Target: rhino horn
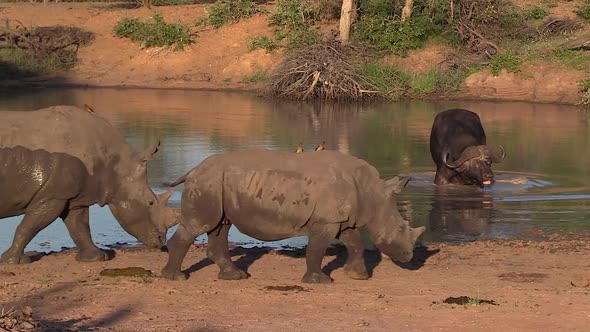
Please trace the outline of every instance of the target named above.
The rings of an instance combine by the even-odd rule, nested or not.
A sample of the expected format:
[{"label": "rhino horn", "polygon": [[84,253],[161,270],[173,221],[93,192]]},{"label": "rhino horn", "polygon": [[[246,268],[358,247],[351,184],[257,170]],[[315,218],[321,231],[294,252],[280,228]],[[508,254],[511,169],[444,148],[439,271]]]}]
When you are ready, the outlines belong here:
[{"label": "rhino horn", "polygon": [[410,229],[412,240],[412,242],[415,242],[419,237],[426,229],[425,226],[421,226],[419,227]]},{"label": "rhino horn", "polygon": [[174,192],[173,188],[161,194],[156,195],[157,197],[158,202],[162,205],[166,205],[169,199],[172,195]]},{"label": "rhino horn", "polygon": [[144,164],[149,160],[150,160],[155,153],[158,152],[160,144],[160,141],[157,141],[159,142],[155,145],[148,148],[139,154],[139,161]]},{"label": "rhino horn", "polygon": [[405,187],[411,179],[412,178],[408,176],[404,177],[400,177],[396,176],[392,178],[385,181],[385,187],[386,191],[390,193],[397,194],[401,192]]}]

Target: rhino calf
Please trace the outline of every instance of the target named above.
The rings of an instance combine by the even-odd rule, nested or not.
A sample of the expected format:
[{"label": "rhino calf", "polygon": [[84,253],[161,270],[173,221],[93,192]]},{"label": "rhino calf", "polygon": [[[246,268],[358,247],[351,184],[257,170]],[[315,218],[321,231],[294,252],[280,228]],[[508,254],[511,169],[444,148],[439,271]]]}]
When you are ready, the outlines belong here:
[{"label": "rhino calf", "polygon": [[65,153],[50,153],[44,150],[30,150],[20,146],[12,148],[0,148],[0,218],[25,214],[24,218],[16,231],[12,245],[0,258],[0,262],[11,263],[29,263],[31,259],[24,254],[24,248],[33,239],[35,235],[59,217],[63,219],[73,240],[79,248],[78,259],[87,261],[104,260],[106,255],[96,247],[89,236],[83,236],[86,229],[89,234],[88,224],[80,221],[80,215],[88,212],[77,208],[94,204],[88,200],[92,193],[88,191],[92,186],[92,180],[85,166],[81,160]]},{"label": "rhino calf", "polygon": [[395,178],[385,181],[380,179],[378,171],[365,161],[334,151],[303,153],[280,152],[265,150],[250,150],[213,155],[170,185],[185,183],[182,197],[180,225],[168,243],[169,259],[162,271],[162,277],[173,279],[187,279],[180,269],[183,260],[194,238],[204,233],[208,234],[207,256],[220,267],[219,279],[243,279],[249,276],[233,264],[229,254],[227,236],[232,223],[243,233],[263,241],[274,241],[296,236],[307,235],[309,240],[306,251],[307,270],[302,281],[309,283],[327,283],[333,280],[321,271],[322,259],[328,246],[333,239],[338,238],[343,241],[349,253],[345,268],[348,275],[357,279],[367,279],[368,275],[363,258],[363,246],[358,228],[365,227],[376,246],[391,258],[404,262],[411,260],[415,242],[425,227],[411,228],[398,212],[395,195],[405,187],[410,178]]}]

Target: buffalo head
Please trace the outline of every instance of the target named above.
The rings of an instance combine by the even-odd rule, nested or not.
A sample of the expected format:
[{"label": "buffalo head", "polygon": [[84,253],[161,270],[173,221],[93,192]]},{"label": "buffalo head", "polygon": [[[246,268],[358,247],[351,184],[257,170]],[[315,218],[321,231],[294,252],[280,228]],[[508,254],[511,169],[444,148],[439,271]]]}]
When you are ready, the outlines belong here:
[{"label": "buffalo head", "polygon": [[446,167],[452,169],[459,174],[459,176],[464,184],[475,184],[481,187],[493,184],[494,182],[494,174],[491,168],[492,163],[500,163],[506,156],[503,146],[499,145],[501,152],[500,156],[494,153],[485,145],[479,145],[477,146],[470,146],[466,148],[456,160],[450,160],[450,153],[448,150],[443,152],[442,156],[442,160]]}]

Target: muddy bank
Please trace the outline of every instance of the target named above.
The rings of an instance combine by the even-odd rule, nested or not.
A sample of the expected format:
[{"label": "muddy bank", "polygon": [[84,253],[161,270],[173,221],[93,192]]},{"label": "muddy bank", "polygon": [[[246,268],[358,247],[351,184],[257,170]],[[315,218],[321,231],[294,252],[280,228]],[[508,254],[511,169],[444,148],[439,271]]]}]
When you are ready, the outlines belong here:
[{"label": "muddy bank", "polygon": [[[128,39],[115,37],[112,27],[124,17],[149,17],[153,12],[146,8],[131,8],[111,3],[58,3],[42,4],[20,3],[3,3],[0,8],[0,17],[19,21],[28,26],[46,26],[63,25],[80,27],[94,34],[95,39],[91,45],[80,48],[78,52],[79,63],[71,70],[46,77],[0,82],[0,86],[24,87],[29,86],[73,87],[162,88],[185,89],[258,91],[264,85],[260,78],[272,71],[285,57],[280,50],[268,53],[261,49],[249,52],[246,40],[258,36],[272,36],[272,28],[268,26],[266,15],[259,15],[216,29],[199,30],[194,37],[195,42],[183,51],[177,52],[167,48],[153,48],[143,49]],[[549,103],[576,104],[580,97],[579,81],[587,76],[586,72],[539,61],[525,64],[521,73],[517,74],[504,72],[495,77],[487,70],[475,73],[468,77],[459,93],[445,97],[459,99],[510,100]],[[426,71],[439,65],[447,50],[436,45],[430,45],[423,49],[410,52],[407,58],[387,59],[386,63],[392,63],[409,72]],[[168,21],[181,22],[193,26],[198,19],[205,17],[207,5],[164,6],[156,8]],[[558,14],[567,16],[575,8],[568,4],[552,9]],[[337,22],[328,22],[321,28],[327,31],[337,29]],[[265,4],[268,10],[272,10],[274,4]]]},{"label": "muddy bank", "polygon": [[[31,307],[35,321],[64,330],[157,331],[389,331],[402,328],[411,331],[451,330],[456,331],[480,330],[487,331],[507,330],[534,331],[542,330],[585,331],[590,324],[590,287],[588,281],[590,269],[588,233],[565,237],[556,235],[540,241],[486,241],[457,245],[430,242],[416,251],[417,259],[411,264],[400,266],[382,257],[378,252],[367,251],[366,255],[372,278],[365,281],[349,279],[342,269],[345,251],[331,248],[324,260],[324,268],[335,281],[329,285],[312,285],[299,282],[305,270],[303,251],[274,251],[258,248],[249,249],[237,248],[232,249],[233,260],[252,275],[248,280],[226,281],[217,279],[218,268],[206,259],[205,246],[193,246],[184,262],[184,268],[190,272],[190,279],[184,282],[174,282],[157,277],[168,256],[165,252],[142,249],[116,249],[116,257],[111,261],[95,263],[76,263],[72,252],[52,254],[28,265],[16,266],[0,265],[0,302],[5,307]],[[140,267],[156,273],[156,277],[120,277],[100,276],[104,269]]]}]

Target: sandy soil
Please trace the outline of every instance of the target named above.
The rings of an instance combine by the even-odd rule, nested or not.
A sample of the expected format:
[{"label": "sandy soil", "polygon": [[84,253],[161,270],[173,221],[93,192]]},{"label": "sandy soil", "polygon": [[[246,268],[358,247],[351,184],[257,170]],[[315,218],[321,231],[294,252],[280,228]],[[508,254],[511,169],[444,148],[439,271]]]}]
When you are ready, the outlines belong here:
[{"label": "sandy soil", "polygon": [[[236,248],[232,250],[233,259],[252,275],[248,280],[226,281],[217,279],[218,268],[205,258],[205,247],[194,246],[185,260],[184,268],[191,272],[188,281],[170,281],[157,277],[167,257],[165,252],[142,249],[117,249],[114,260],[97,263],[77,263],[72,252],[50,254],[29,265],[14,266],[0,265],[0,303],[5,307],[32,308],[34,319],[47,329],[64,330],[152,331],[393,331],[402,329],[408,331],[587,331],[590,321],[590,234],[566,235],[553,235],[541,241],[485,241],[459,245],[431,243],[416,249],[415,261],[402,267],[372,251],[366,251],[367,264],[373,272],[372,278],[364,281],[352,280],[345,275],[342,268],[345,252],[340,248],[330,248],[323,264],[335,282],[328,285],[312,285],[299,283],[306,267],[302,250],[276,251]],[[100,276],[100,272],[106,268],[136,267],[152,270],[157,276],[144,278]],[[480,304],[446,304],[445,299],[463,296],[483,300]]]},{"label": "sandy soil", "polygon": [[[263,86],[260,82],[253,82],[248,79],[269,72],[284,58],[281,50],[268,54],[264,50],[248,51],[247,40],[256,36],[272,36],[272,29],[268,25],[267,15],[261,14],[217,29],[196,27],[195,22],[206,15],[208,4],[183,6],[157,7],[167,21],[180,21],[192,27],[195,43],[179,53],[168,48],[157,48],[141,49],[138,44],[115,36],[112,31],[114,25],[124,17],[139,17],[146,20],[153,12],[146,8],[129,8],[123,4],[95,3],[2,3],[0,7],[0,18],[18,20],[27,26],[73,25],[94,32],[97,37],[92,44],[79,50],[80,63],[72,70],[54,77],[47,77],[15,82],[2,82],[3,85],[55,85],[172,88],[257,90]],[[523,73],[515,74],[504,71],[496,78],[487,69],[468,78],[459,94],[451,97],[482,100],[509,100],[572,104],[578,102],[580,97],[579,81],[588,76],[587,72],[565,68],[541,61],[523,65]],[[431,43],[428,47],[410,52],[407,58],[388,56],[383,59],[383,63],[394,64],[411,73],[423,73],[442,65],[451,49]],[[555,17],[575,17],[574,11],[580,1],[558,2],[558,7],[551,8],[551,14]],[[322,25],[321,30],[327,32],[338,29],[338,22],[329,22]],[[274,10],[274,1],[264,5],[270,12]],[[586,28],[580,34],[589,33],[590,29]],[[527,0],[527,4],[543,2]]]}]

